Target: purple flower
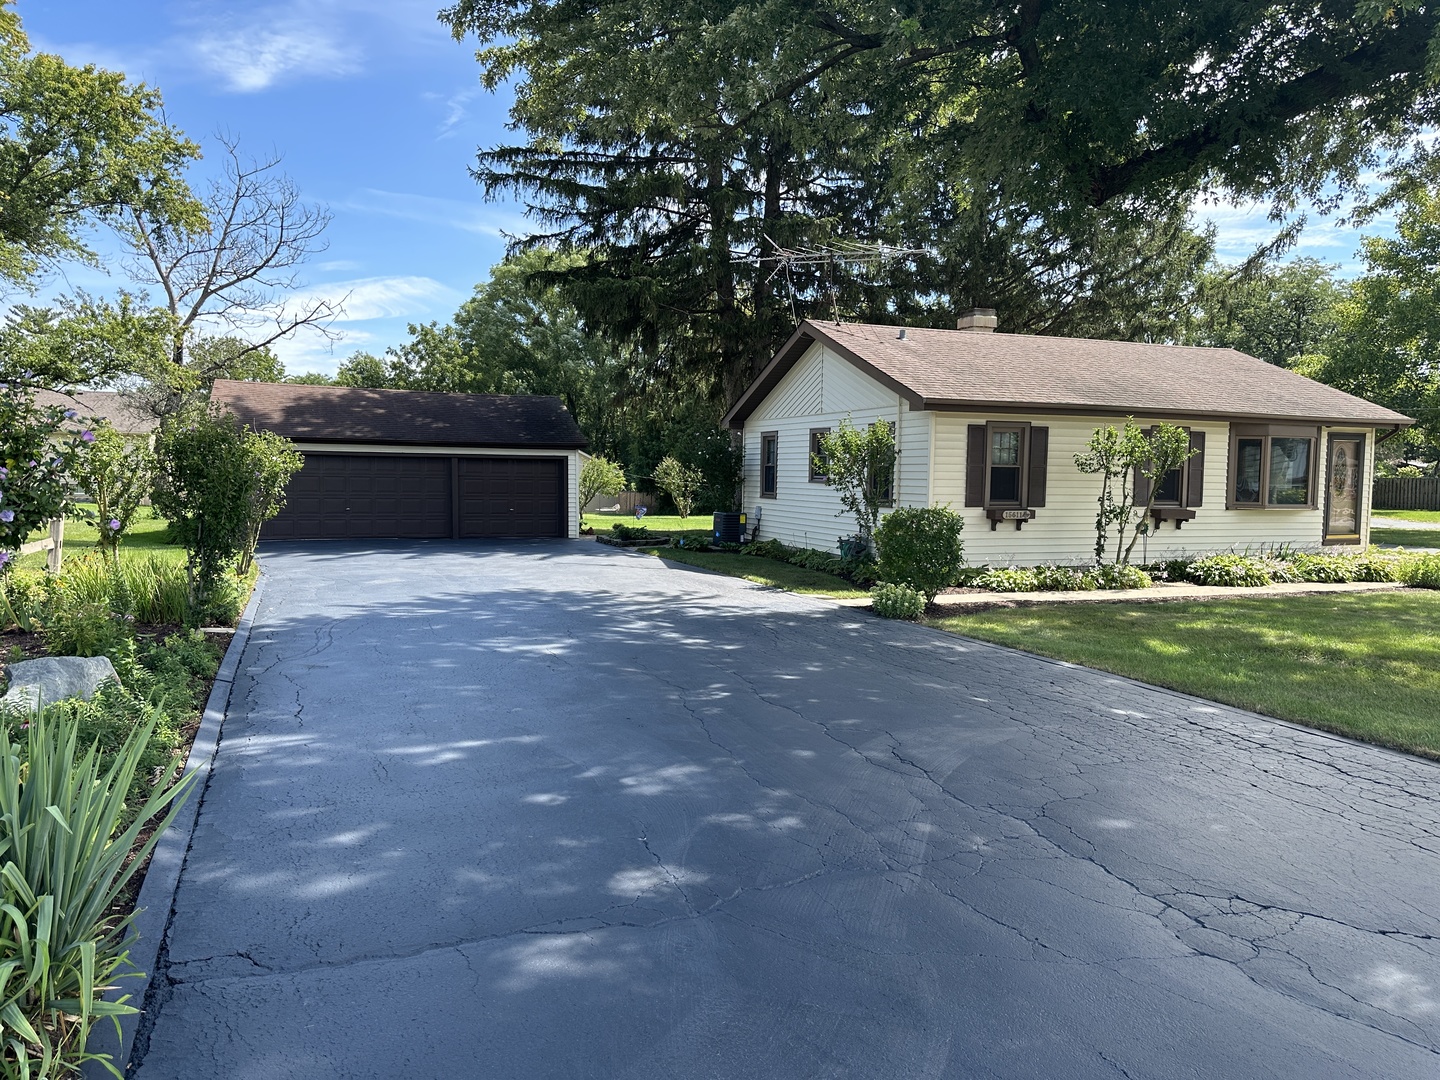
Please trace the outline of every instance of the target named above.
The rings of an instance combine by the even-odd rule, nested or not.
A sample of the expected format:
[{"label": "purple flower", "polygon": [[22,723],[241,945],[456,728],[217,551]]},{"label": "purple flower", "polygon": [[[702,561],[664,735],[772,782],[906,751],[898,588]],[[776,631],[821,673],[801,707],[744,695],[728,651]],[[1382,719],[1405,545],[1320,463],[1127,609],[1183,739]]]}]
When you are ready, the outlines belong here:
[{"label": "purple flower", "polygon": [[65,419],[74,419],[78,415],[76,410],[72,409],[66,409],[63,415]]},{"label": "purple flower", "polygon": [[11,561],[12,556],[10,552],[4,551],[0,551],[0,567],[2,567]]},{"label": "purple flower", "polygon": [[95,436],[92,430],[87,429],[82,431],[80,436],[81,440],[88,443],[94,441]]},{"label": "purple flower", "polygon": [[9,469],[3,466],[0,466],[0,480],[7,479],[9,474]]},{"label": "purple flower", "polygon": [[108,521],[108,529],[113,532],[120,530],[121,524],[119,520],[113,518]]},{"label": "purple flower", "polygon": [[13,510],[5,509],[7,510],[0,510],[0,522],[8,523],[13,521],[15,514]]}]

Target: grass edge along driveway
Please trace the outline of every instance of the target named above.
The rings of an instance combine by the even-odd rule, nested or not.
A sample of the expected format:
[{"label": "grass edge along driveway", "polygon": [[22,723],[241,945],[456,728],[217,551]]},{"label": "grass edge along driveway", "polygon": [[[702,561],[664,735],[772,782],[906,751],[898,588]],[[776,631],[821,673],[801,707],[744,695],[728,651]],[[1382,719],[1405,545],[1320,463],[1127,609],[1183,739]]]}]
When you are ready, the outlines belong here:
[{"label": "grass edge along driveway", "polygon": [[770,558],[735,553],[687,551],[683,548],[643,548],[638,550],[662,559],[716,572],[802,595],[842,598],[868,597],[868,591],[832,574],[796,566]]},{"label": "grass edge along driveway", "polygon": [[1273,597],[1142,604],[1070,604],[989,610],[926,620],[943,630],[1094,668],[1342,735],[1440,760],[1440,591],[1404,590],[1384,593]]}]

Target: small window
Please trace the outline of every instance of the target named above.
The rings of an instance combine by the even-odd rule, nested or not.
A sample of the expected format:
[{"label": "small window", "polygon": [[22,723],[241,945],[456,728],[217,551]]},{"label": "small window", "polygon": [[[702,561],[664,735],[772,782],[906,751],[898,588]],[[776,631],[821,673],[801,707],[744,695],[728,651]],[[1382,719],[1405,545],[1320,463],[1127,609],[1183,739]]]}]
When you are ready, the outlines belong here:
[{"label": "small window", "polygon": [[1160,480],[1156,488],[1153,501],[1155,505],[1173,505],[1177,506],[1182,503],[1183,489],[1183,468],[1175,468],[1166,473]]},{"label": "small window", "polygon": [[761,435],[761,497],[776,498],[778,489],[778,432],[768,432]]},{"label": "small window", "polygon": [[809,481],[813,483],[823,483],[827,481],[828,474],[821,441],[821,437],[829,433],[831,429],[827,428],[815,428],[810,430],[809,451]]},{"label": "small window", "polygon": [[1319,433],[1317,429],[1254,425],[1232,426],[1230,494],[1230,506],[1238,508],[1311,508],[1315,507],[1314,462]]},{"label": "small window", "polygon": [[[868,477],[868,486],[870,491],[875,494],[878,503],[887,506],[894,506],[894,485],[895,463],[893,458],[886,462],[873,464]],[[887,426],[894,438],[894,425],[887,421],[876,421]]]},{"label": "small window", "polygon": [[988,505],[1012,504],[1020,507],[1023,501],[1024,429],[1020,427],[991,426],[989,430],[988,449]]}]

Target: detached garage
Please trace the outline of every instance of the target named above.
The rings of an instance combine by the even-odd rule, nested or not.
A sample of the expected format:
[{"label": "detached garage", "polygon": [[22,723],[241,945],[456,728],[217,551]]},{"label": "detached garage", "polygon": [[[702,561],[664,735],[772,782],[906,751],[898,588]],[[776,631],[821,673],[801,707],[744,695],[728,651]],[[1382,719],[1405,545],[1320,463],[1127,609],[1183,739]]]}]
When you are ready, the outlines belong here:
[{"label": "detached garage", "polygon": [[559,398],[521,395],[476,395],[218,380],[211,399],[254,429],[272,431],[292,440],[305,457],[305,465],[290,481],[285,509],[263,528],[262,540],[376,538],[440,539],[577,537],[579,529],[578,483],[579,451],[587,443]]}]

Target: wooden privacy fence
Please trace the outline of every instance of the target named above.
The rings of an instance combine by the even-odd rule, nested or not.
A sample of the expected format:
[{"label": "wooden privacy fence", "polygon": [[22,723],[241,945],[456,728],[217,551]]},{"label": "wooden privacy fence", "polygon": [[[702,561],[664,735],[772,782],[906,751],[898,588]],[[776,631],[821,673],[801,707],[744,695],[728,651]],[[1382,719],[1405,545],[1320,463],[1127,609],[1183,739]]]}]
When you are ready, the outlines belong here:
[{"label": "wooden privacy fence", "polygon": [[615,496],[598,496],[590,501],[581,511],[588,513],[592,513],[602,510],[610,510],[618,505],[620,514],[633,515],[636,505],[655,506],[655,496],[633,491],[624,491]]},{"label": "wooden privacy fence", "polygon": [[1375,479],[1372,503],[1375,510],[1440,510],[1440,477],[1390,477]]},{"label": "wooden privacy fence", "polygon": [[63,560],[64,518],[57,518],[50,521],[50,533],[47,538],[30,542],[21,546],[19,554],[23,555],[41,551],[47,551],[47,568],[52,572],[59,572]]}]

